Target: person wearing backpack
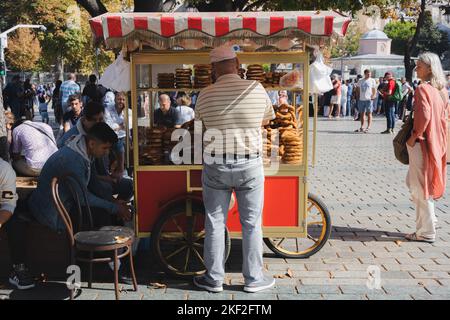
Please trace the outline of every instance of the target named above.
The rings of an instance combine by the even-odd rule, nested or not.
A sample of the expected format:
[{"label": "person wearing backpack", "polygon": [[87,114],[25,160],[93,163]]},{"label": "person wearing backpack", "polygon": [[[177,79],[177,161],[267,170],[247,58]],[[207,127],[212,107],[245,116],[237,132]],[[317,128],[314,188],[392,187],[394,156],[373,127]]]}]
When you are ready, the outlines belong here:
[{"label": "person wearing backpack", "polygon": [[387,129],[380,134],[394,134],[395,120],[396,122],[395,116],[396,106],[397,102],[401,101],[402,97],[401,92],[401,86],[396,81],[391,72],[386,72],[385,77],[387,84],[382,92],[382,96],[384,100],[385,104],[385,112],[387,120]]}]

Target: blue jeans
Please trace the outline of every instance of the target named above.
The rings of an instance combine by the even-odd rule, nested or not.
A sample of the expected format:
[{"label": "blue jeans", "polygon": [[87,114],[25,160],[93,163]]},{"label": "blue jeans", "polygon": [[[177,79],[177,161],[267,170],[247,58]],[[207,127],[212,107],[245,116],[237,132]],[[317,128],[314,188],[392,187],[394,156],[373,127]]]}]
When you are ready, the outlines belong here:
[{"label": "blue jeans", "polygon": [[352,104],[351,97],[350,95],[348,98],[347,96],[347,101],[346,110],[345,114],[342,116],[351,116],[352,109],[351,111]]},{"label": "blue jeans", "polygon": [[386,110],[385,110],[387,121],[387,130],[392,129],[394,129],[395,125],[395,120],[396,122],[395,116],[395,112],[396,106],[395,102],[391,101],[387,101],[386,100],[385,105]]},{"label": "blue jeans", "polygon": [[262,214],[264,199],[264,171],[261,157],[249,160],[231,160],[222,165],[216,164],[210,165],[204,164],[202,179],[203,189],[203,197],[206,214],[205,226],[206,234],[204,246],[204,260],[207,271],[205,277],[209,283],[219,286],[223,284],[225,273],[225,229],[231,196],[235,190],[239,211],[240,220],[242,227],[243,265],[242,270],[246,285],[256,285],[264,280],[263,269],[263,255]]}]

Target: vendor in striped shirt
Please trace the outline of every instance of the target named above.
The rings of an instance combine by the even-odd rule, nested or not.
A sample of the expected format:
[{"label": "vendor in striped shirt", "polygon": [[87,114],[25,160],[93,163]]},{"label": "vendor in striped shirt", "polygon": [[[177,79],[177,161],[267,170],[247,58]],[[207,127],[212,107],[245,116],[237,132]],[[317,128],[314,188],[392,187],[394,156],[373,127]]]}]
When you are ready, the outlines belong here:
[{"label": "vendor in striped shirt", "polygon": [[216,80],[214,84],[201,91],[196,104],[195,119],[202,121],[206,128],[205,137],[205,162],[203,170],[203,198],[206,213],[204,259],[207,271],[205,275],[194,278],[194,285],[212,292],[223,291],[225,246],[224,240],[225,225],[232,192],[236,193],[242,227],[243,240],[243,273],[245,280],[244,292],[257,292],[272,287],[275,282],[273,278],[265,277],[263,273],[263,253],[261,217],[264,200],[264,171],[262,159],[261,128],[275,117],[270,98],[263,87],[258,81],[244,80],[238,74],[239,62],[235,53],[230,47],[220,47],[211,51],[211,61]]}]

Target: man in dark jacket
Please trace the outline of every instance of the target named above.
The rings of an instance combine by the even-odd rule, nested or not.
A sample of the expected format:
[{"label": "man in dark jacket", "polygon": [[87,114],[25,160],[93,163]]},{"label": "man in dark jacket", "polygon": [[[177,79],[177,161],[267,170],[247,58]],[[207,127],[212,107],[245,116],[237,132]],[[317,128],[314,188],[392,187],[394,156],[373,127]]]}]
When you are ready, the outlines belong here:
[{"label": "man in dark jacket", "polygon": [[23,102],[23,98],[24,90],[20,82],[19,76],[14,76],[11,82],[7,84],[3,92],[4,99],[6,105],[10,107],[11,111],[16,119],[20,119],[22,115],[21,109]]},{"label": "man in dark jacket", "polygon": [[[106,123],[101,122],[94,125],[87,135],[80,135],[75,138],[67,145],[51,156],[47,161],[42,170],[39,178],[37,187],[30,197],[28,202],[32,213],[37,221],[55,230],[64,230],[64,225],[58,214],[52,200],[51,183],[53,177],[59,177],[67,174],[77,178],[81,186],[87,192],[88,204],[84,203],[84,199],[80,197],[81,204],[84,206],[88,205],[92,208],[101,209],[92,211],[107,213],[99,215],[93,214],[94,226],[99,227],[109,224],[114,220],[113,217],[123,221],[128,221],[132,218],[129,208],[120,201],[109,201],[98,197],[87,189],[91,175],[91,168],[93,160],[107,155],[113,144],[117,142],[117,136],[114,132]],[[61,201],[70,213],[76,207],[69,190],[61,185],[60,192]]]}]

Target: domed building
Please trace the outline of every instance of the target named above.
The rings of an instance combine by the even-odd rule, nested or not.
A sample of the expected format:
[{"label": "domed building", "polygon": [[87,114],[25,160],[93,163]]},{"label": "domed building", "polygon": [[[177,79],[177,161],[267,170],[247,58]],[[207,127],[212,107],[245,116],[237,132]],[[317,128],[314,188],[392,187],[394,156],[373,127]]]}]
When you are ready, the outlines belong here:
[{"label": "domed building", "polygon": [[391,43],[392,41],[384,32],[374,29],[361,36],[358,55],[349,57],[337,58],[331,59],[334,70],[340,70],[344,71],[344,78],[348,79],[350,75],[354,75],[363,74],[364,70],[368,69],[372,71],[372,78],[383,77],[386,71],[392,71],[397,79],[405,75],[404,60],[404,56],[391,54]]}]

